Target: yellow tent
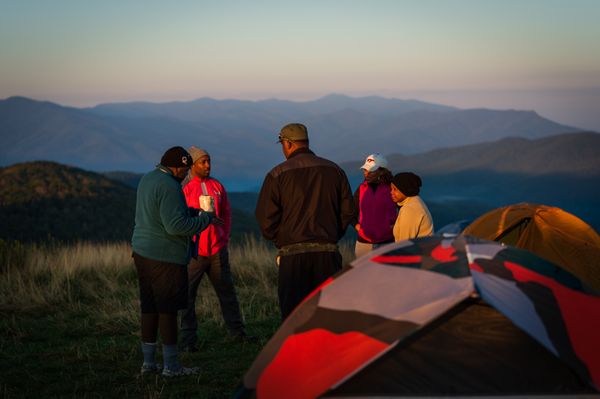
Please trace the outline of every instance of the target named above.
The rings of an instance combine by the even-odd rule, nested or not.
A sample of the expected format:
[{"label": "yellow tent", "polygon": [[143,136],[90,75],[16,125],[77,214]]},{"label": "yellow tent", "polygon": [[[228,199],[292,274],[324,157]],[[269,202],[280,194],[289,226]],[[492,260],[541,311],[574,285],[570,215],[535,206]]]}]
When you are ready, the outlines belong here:
[{"label": "yellow tent", "polygon": [[593,228],[575,216],[556,207],[526,203],[522,203],[498,208],[483,215],[467,226],[463,233],[484,239],[498,241],[515,247],[527,249],[541,257],[563,267],[595,290],[600,290],[600,237]]}]

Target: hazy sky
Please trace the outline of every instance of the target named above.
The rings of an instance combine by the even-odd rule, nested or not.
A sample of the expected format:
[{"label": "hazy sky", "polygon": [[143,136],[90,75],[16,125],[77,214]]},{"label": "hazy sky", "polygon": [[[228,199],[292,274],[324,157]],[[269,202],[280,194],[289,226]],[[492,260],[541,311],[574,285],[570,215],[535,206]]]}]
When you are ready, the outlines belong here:
[{"label": "hazy sky", "polygon": [[0,0],[0,99],[17,95],[56,102],[64,105],[89,106],[104,102],[140,100],[155,101],[189,100],[205,96],[217,98],[309,100],[331,93],[419,99],[462,107],[533,109],[555,121],[600,131],[600,0],[504,0],[326,1],[160,1]]}]

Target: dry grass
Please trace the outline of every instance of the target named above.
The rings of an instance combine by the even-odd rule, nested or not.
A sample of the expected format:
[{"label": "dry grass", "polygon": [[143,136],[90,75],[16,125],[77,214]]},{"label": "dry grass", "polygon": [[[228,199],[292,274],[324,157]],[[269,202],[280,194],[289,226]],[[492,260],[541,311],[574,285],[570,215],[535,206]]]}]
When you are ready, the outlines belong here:
[{"label": "dry grass", "polygon": [[[277,270],[275,264],[275,249],[268,242],[247,236],[243,241],[230,246],[230,260],[241,309],[250,333],[259,337],[259,342],[253,344],[235,343],[227,339],[216,295],[207,278],[203,279],[199,292],[197,312],[201,321],[199,353],[182,355],[183,364],[201,364],[204,371],[200,377],[190,377],[171,382],[160,378],[140,379],[136,374],[141,360],[139,350],[139,306],[137,278],[129,244],[99,244],[81,243],[67,246],[52,244],[42,246],[0,242],[0,397],[11,397],[189,397],[214,398],[229,397],[258,352],[280,323],[277,301]],[[343,244],[342,251],[345,262],[353,259],[352,247]]]}]

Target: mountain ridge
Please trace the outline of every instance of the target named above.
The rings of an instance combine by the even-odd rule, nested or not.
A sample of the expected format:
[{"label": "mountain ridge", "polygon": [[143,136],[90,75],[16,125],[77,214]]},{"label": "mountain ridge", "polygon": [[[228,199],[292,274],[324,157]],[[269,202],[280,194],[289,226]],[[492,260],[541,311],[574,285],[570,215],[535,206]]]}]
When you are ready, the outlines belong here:
[{"label": "mountain ridge", "polygon": [[[463,172],[471,170],[484,170],[507,173],[518,173],[528,175],[560,174],[571,175],[600,176],[600,158],[596,155],[600,153],[600,133],[590,132],[576,132],[535,139],[510,137],[491,142],[473,144],[457,147],[438,149],[414,155],[394,154],[387,155],[389,168],[395,172],[410,170],[425,175]],[[361,165],[365,161],[358,159],[351,162],[346,162],[339,164],[350,172]]]},{"label": "mountain ridge", "polygon": [[153,167],[167,148],[177,145],[188,147],[193,145],[205,148],[212,156],[221,176],[242,181],[252,181],[263,177],[265,173],[282,160],[282,153],[275,143],[277,130],[290,121],[300,121],[308,125],[311,146],[318,155],[340,162],[361,158],[372,152],[415,154],[437,148],[452,147],[494,140],[512,135],[530,138],[544,137],[578,129],[555,123],[531,111],[472,109],[461,109],[411,100],[389,99],[375,96],[356,98],[340,95],[332,95],[311,101],[263,100],[259,101],[199,99],[187,102],[102,104],[93,108],[76,108],[19,97],[0,100],[0,166],[42,159],[68,164],[95,171],[125,170],[135,172],[147,171]]}]

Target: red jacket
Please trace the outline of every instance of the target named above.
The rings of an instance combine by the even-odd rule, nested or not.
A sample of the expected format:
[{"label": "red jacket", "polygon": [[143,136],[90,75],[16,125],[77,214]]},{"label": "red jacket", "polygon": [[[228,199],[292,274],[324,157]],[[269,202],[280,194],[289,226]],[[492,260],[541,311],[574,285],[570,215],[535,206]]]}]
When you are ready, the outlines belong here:
[{"label": "red jacket", "polygon": [[[228,244],[231,230],[231,211],[230,206],[224,186],[217,180],[210,177],[206,178],[193,177],[183,188],[186,200],[188,206],[199,209],[199,196],[203,194],[202,184],[204,181],[207,191],[207,195],[211,195],[214,199],[214,204],[216,216],[224,220],[224,226],[216,226],[212,224],[200,233],[198,247],[198,256],[210,256],[215,254]],[[194,236],[194,242],[196,242],[198,235]]]}]

